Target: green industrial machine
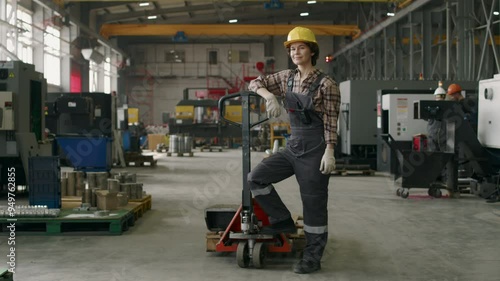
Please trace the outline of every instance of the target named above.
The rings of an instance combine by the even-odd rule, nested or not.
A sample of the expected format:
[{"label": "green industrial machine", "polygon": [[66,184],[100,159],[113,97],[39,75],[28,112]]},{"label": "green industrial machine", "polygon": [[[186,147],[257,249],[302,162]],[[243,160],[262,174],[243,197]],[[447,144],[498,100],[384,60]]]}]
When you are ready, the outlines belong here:
[{"label": "green industrial machine", "polygon": [[28,161],[29,157],[40,156],[51,156],[51,145],[45,142],[45,129],[44,106],[47,90],[47,84],[42,73],[35,71],[34,65],[29,64],[19,61],[0,61],[0,171],[0,183],[4,189],[9,181],[8,170],[12,176],[13,167],[15,170],[15,177],[9,177],[14,178],[17,186],[27,184],[28,168]]}]

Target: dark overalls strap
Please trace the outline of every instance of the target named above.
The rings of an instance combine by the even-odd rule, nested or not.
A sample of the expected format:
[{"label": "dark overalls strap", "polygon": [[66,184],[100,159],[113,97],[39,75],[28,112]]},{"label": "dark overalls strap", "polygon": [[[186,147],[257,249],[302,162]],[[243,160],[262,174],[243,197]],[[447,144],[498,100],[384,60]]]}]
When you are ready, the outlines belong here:
[{"label": "dark overalls strap", "polygon": [[[318,76],[316,80],[310,85],[309,90],[309,94],[313,93],[316,91],[320,84],[322,79],[326,76],[322,71]],[[296,72],[292,71],[289,76],[287,82],[287,88],[288,92],[291,92],[293,88],[295,73]]]}]

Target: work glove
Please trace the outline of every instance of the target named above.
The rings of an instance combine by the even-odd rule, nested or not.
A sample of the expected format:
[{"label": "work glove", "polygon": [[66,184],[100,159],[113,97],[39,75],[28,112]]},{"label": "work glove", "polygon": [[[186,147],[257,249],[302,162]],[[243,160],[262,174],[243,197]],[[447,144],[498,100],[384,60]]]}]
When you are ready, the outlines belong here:
[{"label": "work glove", "polygon": [[266,106],[267,114],[269,118],[273,117],[276,118],[280,116],[281,114],[281,107],[276,98],[274,95],[272,95],[266,98]]},{"label": "work glove", "polygon": [[335,164],[334,149],[332,148],[326,148],[323,156],[321,161],[320,168],[321,173],[325,175],[329,175],[335,168]]}]

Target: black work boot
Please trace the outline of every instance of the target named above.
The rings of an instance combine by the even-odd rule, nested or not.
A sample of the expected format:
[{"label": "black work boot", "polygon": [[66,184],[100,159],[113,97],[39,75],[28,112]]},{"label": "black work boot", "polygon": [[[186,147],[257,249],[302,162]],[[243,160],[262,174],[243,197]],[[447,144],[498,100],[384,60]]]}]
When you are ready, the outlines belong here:
[{"label": "black work boot", "polygon": [[301,260],[295,264],[293,269],[294,273],[301,274],[306,274],[311,273],[317,271],[321,269],[321,265],[320,262],[316,262],[305,260]]},{"label": "black work boot", "polygon": [[290,218],[285,220],[266,226],[261,229],[260,234],[269,234],[274,235],[283,233],[288,234],[296,233],[297,231],[295,224],[295,223],[292,218]]}]

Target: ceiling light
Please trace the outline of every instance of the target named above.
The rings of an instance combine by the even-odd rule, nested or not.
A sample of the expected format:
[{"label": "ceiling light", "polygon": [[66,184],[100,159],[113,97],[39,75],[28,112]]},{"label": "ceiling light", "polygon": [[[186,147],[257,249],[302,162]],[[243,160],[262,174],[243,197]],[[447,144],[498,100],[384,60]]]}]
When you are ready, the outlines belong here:
[{"label": "ceiling light", "polygon": [[391,17],[395,16],[395,13],[389,12],[388,11],[387,16]]},{"label": "ceiling light", "polygon": [[300,13],[300,16],[307,16],[310,14],[307,12],[303,12],[305,13]]},{"label": "ceiling light", "polygon": [[151,4],[148,2],[143,2],[139,3],[139,6],[144,7],[144,6],[148,6]]},{"label": "ceiling light", "polygon": [[146,18],[151,19],[155,19],[158,17],[156,16],[149,16]]},{"label": "ceiling light", "polygon": [[314,1],[307,1],[307,4],[316,4],[317,2],[313,0]]},{"label": "ceiling light", "polygon": [[500,15],[500,12],[496,11],[494,11],[493,14],[497,16]]},{"label": "ceiling light", "polygon": [[236,19],[231,19],[230,18],[229,23],[236,23],[239,21]]}]

